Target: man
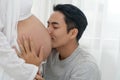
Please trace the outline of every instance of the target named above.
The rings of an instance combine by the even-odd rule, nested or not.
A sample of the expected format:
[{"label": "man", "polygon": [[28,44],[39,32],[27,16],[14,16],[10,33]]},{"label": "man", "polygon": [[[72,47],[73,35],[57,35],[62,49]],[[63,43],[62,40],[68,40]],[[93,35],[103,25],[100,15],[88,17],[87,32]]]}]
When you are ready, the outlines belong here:
[{"label": "man", "polygon": [[76,7],[70,4],[61,4],[54,6],[54,11],[50,17],[48,21],[48,30],[52,40],[52,48],[54,48],[54,49],[48,58],[46,65],[45,63],[44,76],[45,80],[100,80],[100,75],[98,67],[93,58],[91,55],[82,49],[81,49],[79,44],[78,42],[87,26],[87,21],[86,17],[82,11]]}]

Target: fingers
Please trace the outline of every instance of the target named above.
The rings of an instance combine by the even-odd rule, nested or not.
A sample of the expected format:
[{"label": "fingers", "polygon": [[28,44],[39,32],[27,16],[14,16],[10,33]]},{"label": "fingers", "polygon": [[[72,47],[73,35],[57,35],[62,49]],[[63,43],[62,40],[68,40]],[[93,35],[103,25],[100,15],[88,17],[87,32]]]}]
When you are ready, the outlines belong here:
[{"label": "fingers", "polygon": [[29,39],[31,52],[35,53],[35,45],[32,40],[30,35]]},{"label": "fingers", "polygon": [[24,55],[25,53],[24,45],[19,41],[21,40],[17,40],[21,53]]},{"label": "fingers", "polygon": [[39,58],[41,62],[43,61],[44,57],[44,53],[43,49],[45,48],[41,47],[40,49]]},{"label": "fingers", "polygon": [[28,54],[31,52],[30,46],[30,42],[29,39],[24,36],[23,37],[21,41],[19,39],[18,41],[18,45],[19,43],[20,50],[23,55]]},{"label": "fingers", "polygon": [[24,42],[23,46],[24,44],[24,48],[26,52],[26,53],[30,53],[29,40],[29,39],[24,36],[23,37],[23,44]]},{"label": "fingers", "polygon": [[37,74],[35,78],[35,80],[44,80],[41,76]]}]

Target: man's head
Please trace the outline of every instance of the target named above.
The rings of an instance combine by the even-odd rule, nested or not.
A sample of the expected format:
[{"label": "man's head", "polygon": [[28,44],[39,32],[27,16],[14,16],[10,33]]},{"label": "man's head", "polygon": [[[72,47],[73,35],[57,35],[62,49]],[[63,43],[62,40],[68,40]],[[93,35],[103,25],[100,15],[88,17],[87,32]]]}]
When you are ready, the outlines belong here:
[{"label": "man's head", "polygon": [[76,28],[78,29],[78,32],[76,40],[77,38],[77,42],[81,37],[88,23],[87,22],[86,16],[84,14],[80,9],[70,4],[62,4],[64,5],[60,4],[62,5],[58,5],[54,7],[54,11],[58,11],[62,13],[63,15],[64,13],[64,18],[65,22],[67,25],[67,31],[68,33],[71,29]]},{"label": "man's head", "polygon": [[50,17],[48,21],[48,29],[51,35],[52,39],[53,47],[56,47],[56,45],[63,46],[64,43],[64,45],[66,44],[72,40],[74,39],[74,40],[78,41],[81,37],[87,25],[87,21],[86,17],[81,10],[74,6],[70,4],[61,4],[54,6],[53,11],[54,9],[54,12]]}]

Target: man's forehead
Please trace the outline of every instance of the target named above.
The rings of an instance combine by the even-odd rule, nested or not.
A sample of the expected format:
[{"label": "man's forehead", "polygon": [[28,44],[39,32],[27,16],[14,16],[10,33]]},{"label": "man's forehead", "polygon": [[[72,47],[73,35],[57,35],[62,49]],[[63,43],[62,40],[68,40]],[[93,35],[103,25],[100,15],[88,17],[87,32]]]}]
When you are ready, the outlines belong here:
[{"label": "man's forehead", "polygon": [[49,22],[63,22],[64,20],[64,15],[61,13],[57,11],[56,11],[52,13],[48,21]]},{"label": "man's forehead", "polygon": [[52,13],[50,17],[51,18],[60,19],[64,19],[64,14],[60,13],[62,12],[56,11]]}]

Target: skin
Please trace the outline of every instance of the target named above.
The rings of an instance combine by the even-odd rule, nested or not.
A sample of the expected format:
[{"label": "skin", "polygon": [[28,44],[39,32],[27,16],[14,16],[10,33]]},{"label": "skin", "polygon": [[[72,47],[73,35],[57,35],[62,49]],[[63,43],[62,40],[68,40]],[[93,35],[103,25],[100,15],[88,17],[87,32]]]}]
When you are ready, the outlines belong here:
[{"label": "skin", "polygon": [[39,55],[36,55],[35,49],[35,45],[32,39],[31,40],[31,36],[30,38],[26,38],[24,35],[22,42],[22,44],[19,40],[18,42],[19,46],[21,52],[19,52],[16,48],[16,52],[20,58],[23,58],[27,64],[28,63],[33,64],[39,67],[41,63],[44,59],[43,60],[44,56],[43,47],[40,48],[40,50]]},{"label": "skin", "polygon": [[48,21],[48,31],[50,35],[52,40],[51,39],[52,43],[52,48],[57,48],[55,49],[59,52],[60,56],[59,56],[61,60],[65,59],[71,55],[74,50],[75,50],[78,45],[78,42],[76,41],[76,37],[78,33],[78,30],[75,28],[69,31],[71,32],[67,33],[67,24],[65,23],[64,16],[61,12],[57,11],[54,11],[51,15]]},{"label": "skin", "polygon": [[45,47],[43,48],[44,56],[44,60],[47,58],[51,50],[51,40],[48,32],[45,27],[36,17],[32,15],[32,16],[27,19],[23,20],[18,22],[18,39],[21,40],[22,40],[23,35],[26,37],[30,37],[30,35],[35,45],[35,52],[38,56],[39,55],[40,49],[41,47]]}]

